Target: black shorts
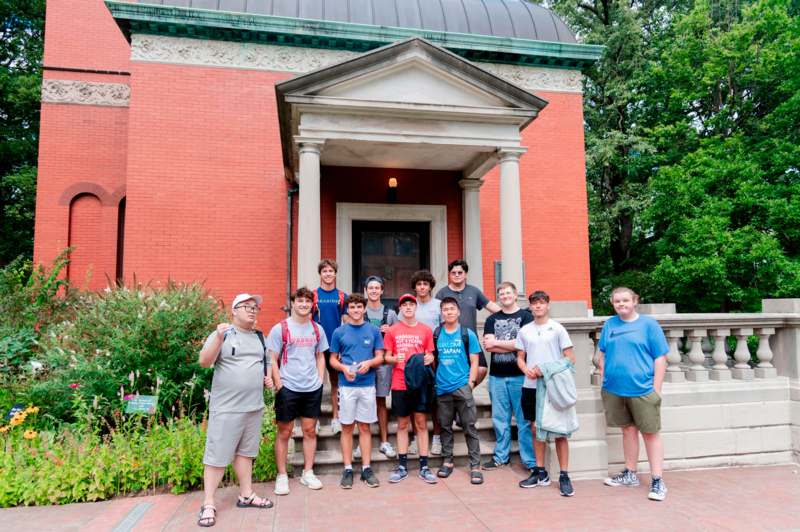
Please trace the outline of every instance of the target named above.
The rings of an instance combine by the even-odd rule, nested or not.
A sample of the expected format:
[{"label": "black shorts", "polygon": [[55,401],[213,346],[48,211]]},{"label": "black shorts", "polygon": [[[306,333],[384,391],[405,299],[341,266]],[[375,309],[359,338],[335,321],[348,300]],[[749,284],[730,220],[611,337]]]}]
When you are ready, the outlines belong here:
[{"label": "black shorts", "polygon": [[431,404],[420,402],[421,396],[420,391],[396,390],[391,390],[391,397],[392,402],[391,411],[395,417],[406,417],[415,412],[424,413],[430,412]]},{"label": "black shorts", "polygon": [[536,388],[530,388],[522,387],[521,403],[524,419],[532,423],[536,421]]},{"label": "black shorts", "polygon": [[320,417],[322,394],[323,389],[322,386],[317,390],[308,392],[295,392],[284,386],[275,395],[274,404],[276,416],[276,420],[280,422],[290,422],[299,417],[317,419]]}]

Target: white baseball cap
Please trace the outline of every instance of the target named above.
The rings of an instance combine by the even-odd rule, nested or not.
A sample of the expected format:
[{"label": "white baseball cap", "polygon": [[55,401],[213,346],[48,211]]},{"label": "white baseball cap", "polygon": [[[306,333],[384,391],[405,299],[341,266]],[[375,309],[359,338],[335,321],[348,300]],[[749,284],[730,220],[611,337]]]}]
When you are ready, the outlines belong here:
[{"label": "white baseball cap", "polygon": [[255,301],[260,306],[262,303],[262,298],[260,295],[256,295],[245,293],[243,293],[236,296],[233,300],[231,307],[232,311],[238,304],[251,299]]}]

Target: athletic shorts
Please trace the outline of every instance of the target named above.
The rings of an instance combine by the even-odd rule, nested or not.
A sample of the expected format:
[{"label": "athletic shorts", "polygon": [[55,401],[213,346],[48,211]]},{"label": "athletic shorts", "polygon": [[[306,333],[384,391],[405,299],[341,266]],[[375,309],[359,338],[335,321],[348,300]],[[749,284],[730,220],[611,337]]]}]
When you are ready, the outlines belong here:
[{"label": "athletic shorts", "polygon": [[295,392],[284,386],[276,393],[274,403],[276,416],[276,420],[280,422],[290,422],[298,418],[307,418],[318,419],[320,416],[323,386],[314,391],[306,392]]},{"label": "athletic shorts", "polygon": [[263,417],[263,409],[255,411],[242,413],[236,412],[210,412],[207,425],[205,450],[203,460],[204,465],[216,467],[225,467],[233,462],[235,456],[241,456],[255,458],[258,454],[261,438],[261,429]]},{"label": "athletic shorts", "polygon": [[355,422],[366,423],[373,423],[377,422],[377,414],[376,391],[374,386],[340,386],[337,391],[339,402],[339,421],[345,425],[349,425]]},{"label": "athletic shorts", "polygon": [[386,364],[382,364],[375,369],[376,381],[376,397],[389,397],[391,393],[391,382],[393,366]]},{"label": "athletic shorts", "polygon": [[391,390],[391,413],[396,417],[406,417],[415,412],[424,413],[430,412],[431,404],[421,402],[421,395],[419,391],[399,390]]},{"label": "athletic shorts", "polygon": [[624,427],[635,425],[640,432],[647,433],[658,433],[661,429],[660,409],[662,400],[658,393],[654,391],[646,395],[637,397],[622,397],[602,389],[601,394],[604,407],[607,426],[616,427]]},{"label": "athletic shorts", "polygon": [[524,419],[529,422],[534,423],[536,419],[536,388],[530,388],[522,387],[521,403]]}]

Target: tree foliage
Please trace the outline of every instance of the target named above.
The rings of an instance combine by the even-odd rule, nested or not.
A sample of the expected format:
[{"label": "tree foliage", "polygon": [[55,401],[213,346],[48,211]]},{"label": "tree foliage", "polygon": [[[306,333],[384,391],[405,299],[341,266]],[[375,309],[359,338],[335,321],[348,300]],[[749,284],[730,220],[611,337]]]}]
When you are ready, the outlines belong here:
[{"label": "tree foliage", "polygon": [[3,236],[0,242],[0,265],[7,263],[20,254],[30,256],[32,251],[33,219],[35,200],[35,185],[39,122],[39,113],[45,5],[44,0],[0,0],[0,232]]},{"label": "tree foliage", "polygon": [[649,300],[674,301],[684,310],[721,311],[759,309],[761,297],[800,296],[800,80],[800,18],[791,0],[761,0],[750,2],[731,0],[664,1],[562,0],[553,5],[585,40],[607,46],[602,60],[586,74],[587,170],[590,201],[590,220],[595,307],[607,311],[606,296],[612,284],[631,283]]}]

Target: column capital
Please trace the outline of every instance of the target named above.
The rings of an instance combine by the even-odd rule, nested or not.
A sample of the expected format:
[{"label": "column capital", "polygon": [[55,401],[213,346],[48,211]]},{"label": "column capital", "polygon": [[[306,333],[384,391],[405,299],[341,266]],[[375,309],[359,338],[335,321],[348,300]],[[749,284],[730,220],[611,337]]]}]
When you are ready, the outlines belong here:
[{"label": "column capital", "polygon": [[511,160],[518,160],[522,155],[529,150],[525,147],[520,146],[518,147],[498,148],[497,153],[501,163]]},{"label": "column capital", "polygon": [[325,139],[300,136],[300,135],[294,136],[294,141],[297,146],[300,153],[306,152],[321,153],[323,147],[325,143]]},{"label": "column capital", "polygon": [[465,190],[479,190],[484,183],[484,179],[462,179],[457,182],[461,188]]}]

